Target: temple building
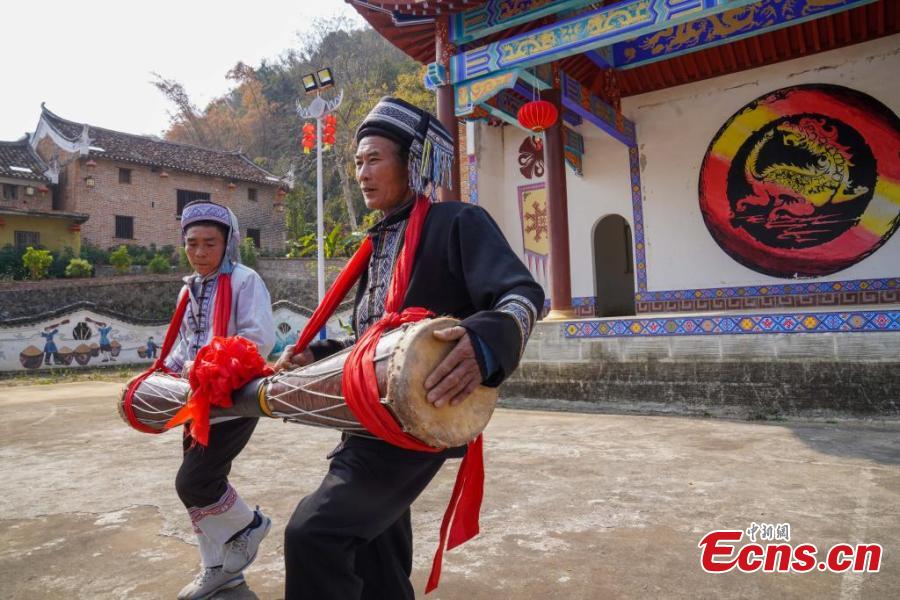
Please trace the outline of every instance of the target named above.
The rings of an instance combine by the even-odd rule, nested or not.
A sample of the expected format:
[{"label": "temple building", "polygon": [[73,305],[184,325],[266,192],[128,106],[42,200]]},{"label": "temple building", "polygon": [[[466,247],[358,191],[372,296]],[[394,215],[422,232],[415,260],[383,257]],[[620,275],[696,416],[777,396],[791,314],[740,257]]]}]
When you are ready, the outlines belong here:
[{"label": "temple building", "polygon": [[[743,385],[775,410],[834,408],[850,394],[864,399],[852,409],[896,411],[897,378],[890,375],[900,352],[900,235],[900,118],[900,4],[891,0],[801,0],[437,1],[419,2],[347,0],[379,33],[426,67],[426,84],[436,92],[440,120],[459,135],[460,174],[453,188],[441,190],[441,199],[472,202],[488,210],[547,293],[549,314],[529,346],[518,384],[547,397],[595,400],[650,397],[700,407],[731,404]],[[664,373],[647,374],[647,363],[672,363]],[[650,388],[626,384],[642,376]]]}]

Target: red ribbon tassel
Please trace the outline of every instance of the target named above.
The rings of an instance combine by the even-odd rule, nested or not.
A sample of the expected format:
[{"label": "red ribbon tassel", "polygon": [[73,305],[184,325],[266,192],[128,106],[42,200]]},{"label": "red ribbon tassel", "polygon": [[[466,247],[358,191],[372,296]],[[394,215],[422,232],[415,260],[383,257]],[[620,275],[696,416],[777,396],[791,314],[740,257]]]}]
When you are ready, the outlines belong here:
[{"label": "red ribbon tassel", "polygon": [[198,352],[189,376],[192,392],[188,401],[166,425],[167,429],[191,421],[189,431],[195,442],[205,447],[208,443],[210,410],[213,406],[227,408],[232,406],[231,393],[253,379],[273,374],[272,369],[267,366],[254,343],[240,336],[222,337],[217,335]]},{"label": "red ribbon tassel", "polygon": [[[369,328],[354,346],[345,364],[342,380],[342,387],[348,406],[362,425],[369,431],[388,443],[410,450],[435,453],[441,450],[426,445],[402,431],[397,423],[380,402],[374,364],[374,353],[382,333],[405,324],[434,316],[424,308],[413,307],[400,311],[410,280],[423,227],[430,205],[426,198],[418,198],[413,208],[405,233],[404,244],[394,270],[383,317]],[[434,556],[432,568],[426,588],[426,594],[438,587],[444,549],[451,549],[474,537],[479,532],[479,516],[483,493],[484,474],[482,436],[478,436],[469,446],[461,465],[451,498],[442,520],[440,541]],[[334,283],[304,329],[294,349],[295,354],[302,352],[325,323],[367,267],[372,253],[371,240],[367,238]]]}]

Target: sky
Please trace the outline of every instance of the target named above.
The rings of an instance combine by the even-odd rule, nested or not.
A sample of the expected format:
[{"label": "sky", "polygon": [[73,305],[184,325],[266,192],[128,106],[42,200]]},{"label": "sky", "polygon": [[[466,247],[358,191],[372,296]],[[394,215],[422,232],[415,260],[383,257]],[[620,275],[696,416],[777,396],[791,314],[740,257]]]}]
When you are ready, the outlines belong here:
[{"label": "sky", "polygon": [[263,58],[276,58],[289,48],[299,47],[302,36],[310,31],[313,18],[344,14],[362,23],[356,12],[342,0],[255,0],[251,2],[231,0],[83,0],[77,3],[70,0],[12,0],[4,3],[4,26],[0,41],[0,54],[3,58],[4,83],[0,103],[0,141],[17,140],[37,126],[41,102],[62,118],[131,133],[159,135],[168,127],[171,106],[151,83],[153,72],[182,83],[196,105],[201,107],[229,90],[232,84],[224,76],[239,60],[256,67]]}]

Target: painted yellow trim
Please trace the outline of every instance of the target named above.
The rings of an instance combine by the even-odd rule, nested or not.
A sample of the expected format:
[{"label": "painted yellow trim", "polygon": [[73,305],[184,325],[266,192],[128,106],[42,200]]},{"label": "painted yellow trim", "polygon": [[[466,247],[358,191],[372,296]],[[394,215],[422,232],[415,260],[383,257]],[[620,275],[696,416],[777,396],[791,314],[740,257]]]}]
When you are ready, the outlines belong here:
[{"label": "painted yellow trim", "polygon": [[258,401],[260,409],[265,415],[271,418],[274,418],[272,411],[268,404],[266,392],[268,387],[268,383],[264,383],[260,385],[258,393]]}]

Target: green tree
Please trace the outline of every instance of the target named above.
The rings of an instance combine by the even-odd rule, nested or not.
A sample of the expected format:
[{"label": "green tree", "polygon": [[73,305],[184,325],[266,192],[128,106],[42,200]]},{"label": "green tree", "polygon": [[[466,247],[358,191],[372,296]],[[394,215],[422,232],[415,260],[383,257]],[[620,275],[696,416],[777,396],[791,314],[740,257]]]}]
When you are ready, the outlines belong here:
[{"label": "green tree", "polygon": [[165,255],[160,253],[153,257],[147,264],[147,269],[150,273],[157,274],[165,274],[171,271],[170,259]]},{"label": "green tree", "polygon": [[192,268],[185,249],[183,246],[178,248],[178,257],[179,267],[183,270],[191,270]]},{"label": "green tree", "polygon": [[30,279],[35,280],[43,279],[47,274],[49,268],[53,261],[52,255],[50,251],[41,249],[36,249],[28,245],[22,258],[23,264],[28,271]]},{"label": "green tree", "polygon": [[109,254],[109,258],[110,264],[114,266],[118,274],[123,274],[127,272],[132,264],[132,258],[129,253],[127,246],[121,244],[118,248]]},{"label": "green tree", "polygon": [[98,247],[92,244],[88,241],[82,241],[79,257],[85,259],[90,263],[94,265],[103,264],[109,264],[109,252]]},{"label": "green tree", "polygon": [[58,251],[51,251],[51,255],[53,260],[48,270],[48,276],[54,278],[60,278],[66,276],[65,271],[71,259],[76,257],[72,248],[70,247],[66,247]]},{"label": "green tree", "polygon": [[79,258],[71,258],[65,269],[65,276],[69,278],[81,278],[90,277],[92,273],[92,266],[87,260]]},{"label": "green tree", "polygon": [[28,272],[23,263],[22,257],[25,251],[10,244],[5,244],[0,250],[0,280],[20,280],[27,277]]},{"label": "green tree", "polygon": [[256,247],[252,238],[246,236],[241,243],[239,248],[240,252],[241,262],[248,267],[255,269],[258,263],[258,255]]}]

